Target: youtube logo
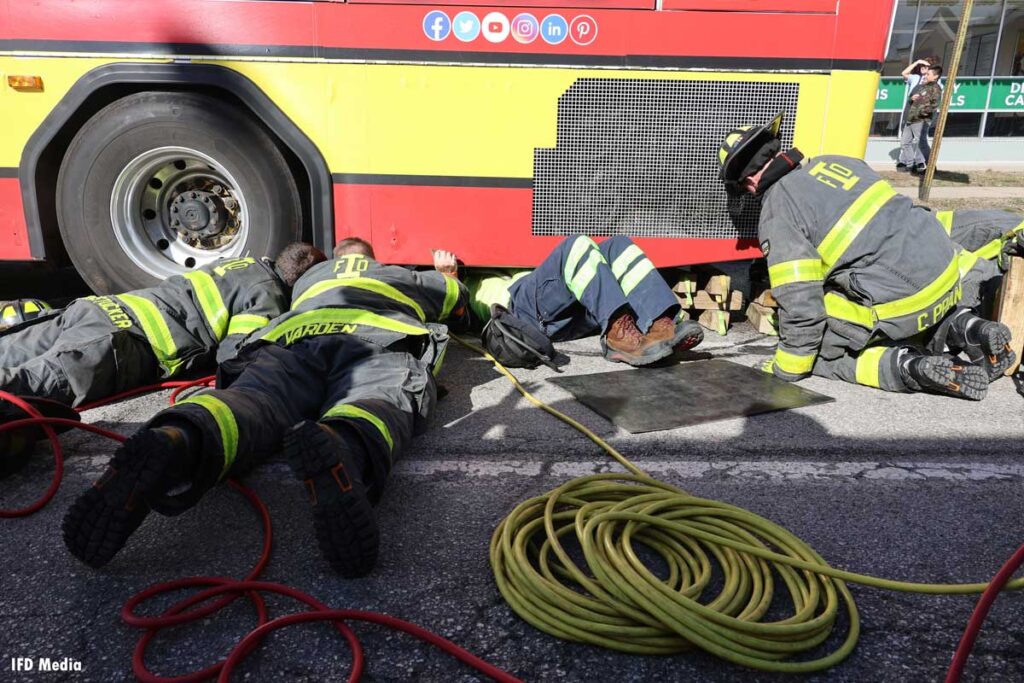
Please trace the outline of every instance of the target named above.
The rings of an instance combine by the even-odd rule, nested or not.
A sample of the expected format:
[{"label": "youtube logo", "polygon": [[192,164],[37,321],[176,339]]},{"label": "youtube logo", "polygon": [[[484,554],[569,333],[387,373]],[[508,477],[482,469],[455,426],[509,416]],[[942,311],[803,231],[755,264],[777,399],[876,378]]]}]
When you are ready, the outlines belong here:
[{"label": "youtube logo", "polygon": [[510,30],[510,23],[508,17],[500,12],[490,12],[482,19],[481,33],[486,40],[493,43],[499,43],[505,40],[509,36]]}]

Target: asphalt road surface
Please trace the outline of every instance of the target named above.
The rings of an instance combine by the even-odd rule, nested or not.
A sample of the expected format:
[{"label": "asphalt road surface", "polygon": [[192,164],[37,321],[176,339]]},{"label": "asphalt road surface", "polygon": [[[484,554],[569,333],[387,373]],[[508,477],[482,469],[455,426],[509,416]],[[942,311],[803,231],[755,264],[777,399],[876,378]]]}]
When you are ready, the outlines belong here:
[{"label": "asphalt road surface", "polygon": [[[794,531],[835,566],[886,577],[931,582],[987,581],[1021,542],[1024,516],[1024,401],[1007,379],[994,384],[986,401],[973,403],[922,395],[895,395],[814,378],[802,385],[837,399],[826,405],[640,435],[620,431],[545,380],[554,373],[545,368],[517,373],[542,398],[589,426],[654,475],[696,494],[746,507]],[[517,503],[578,475],[616,469],[591,442],[528,404],[486,362],[459,348],[451,349],[442,379],[448,390],[433,427],[401,461],[378,510],[384,538],[379,566],[369,578],[345,582],[331,573],[316,549],[304,490],[281,461],[272,461],[246,479],[266,501],[275,521],[276,547],[265,577],[310,592],[331,606],[382,611],[428,627],[527,681],[769,681],[791,679],[746,670],[699,652],[667,657],[630,656],[554,639],[524,623],[505,605],[494,584],[487,558],[488,541],[495,526]],[[195,509],[177,518],[150,516],[123,551],[101,572],[80,565],[65,551],[58,531],[66,506],[100,473],[112,446],[101,438],[82,433],[65,437],[69,453],[65,480],[54,502],[32,518],[0,521],[0,680],[131,681],[131,656],[139,633],[121,623],[117,613],[127,597],[154,582],[190,575],[244,575],[259,552],[259,526],[243,499],[225,487],[214,491]],[[975,601],[972,597],[931,597],[852,587],[862,619],[861,641],[850,658],[826,673],[799,678],[811,681],[941,681]],[[280,681],[338,680],[351,660],[340,637],[325,625],[307,625],[272,636],[238,673],[245,680]],[[477,681],[470,669],[407,636],[357,624],[368,658],[365,681]],[[188,672],[219,657],[255,622],[252,608],[240,601],[214,619],[161,634],[147,659],[152,669],[166,675]],[[997,601],[971,659],[965,681],[1024,681],[1024,594],[1003,594]],[[85,420],[128,433],[167,402],[166,391],[89,412]],[[773,342],[738,325],[728,338],[711,337],[699,350],[746,365],[770,353]],[[26,504],[47,486],[51,463],[42,455],[23,474],[0,484],[0,505]],[[569,374],[633,370],[603,362],[594,339],[559,346],[572,357]],[[11,672],[11,657],[73,658],[83,665],[74,675]],[[273,614],[294,608],[282,600],[270,600]]]}]

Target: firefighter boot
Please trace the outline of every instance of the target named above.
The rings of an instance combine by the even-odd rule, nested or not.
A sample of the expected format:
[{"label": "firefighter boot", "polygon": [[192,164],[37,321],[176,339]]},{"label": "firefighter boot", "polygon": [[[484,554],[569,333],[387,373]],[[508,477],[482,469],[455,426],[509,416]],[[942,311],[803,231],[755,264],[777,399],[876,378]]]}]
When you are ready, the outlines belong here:
[{"label": "firefighter boot", "polygon": [[985,368],[990,382],[998,379],[1016,361],[1016,355],[1010,345],[1012,336],[1008,327],[1002,323],[986,320],[975,315],[967,309],[957,314],[949,330],[947,342],[951,349],[963,351],[973,363]]},{"label": "firefighter boot", "polygon": [[63,520],[63,537],[68,550],[83,563],[95,568],[102,567],[113,558],[151,510],[147,498],[161,494],[179,484],[192,463],[191,451],[186,433],[178,428],[163,427],[144,429],[134,434],[118,448],[104,474],[72,504]]},{"label": "firefighter boot", "polygon": [[691,349],[703,341],[704,334],[703,329],[698,323],[688,320],[675,320],[669,316],[663,316],[654,321],[645,336],[651,340],[668,343],[674,351],[681,351]]},{"label": "firefighter boot", "polygon": [[925,355],[912,350],[903,350],[899,361],[900,375],[910,391],[940,394],[971,400],[981,400],[986,396],[988,385],[988,378],[983,368],[944,356]]},{"label": "firefighter boot", "polygon": [[652,339],[640,332],[636,325],[635,319],[631,313],[622,313],[611,321],[606,332],[601,338],[602,351],[606,359],[615,362],[622,362],[635,366],[647,365],[671,355],[673,348],[668,342]]},{"label": "firefighter boot", "polygon": [[305,420],[290,429],[284,440],[284,451],[295,476],[306,484],[310,494],[315,532],[321,552],[333,569],[346,578],[357,578],[367,575],[373,568],[377,560],[379,545],[379,530],[375,514],[364,484],[362,468],[338,434],[328,426]]}]

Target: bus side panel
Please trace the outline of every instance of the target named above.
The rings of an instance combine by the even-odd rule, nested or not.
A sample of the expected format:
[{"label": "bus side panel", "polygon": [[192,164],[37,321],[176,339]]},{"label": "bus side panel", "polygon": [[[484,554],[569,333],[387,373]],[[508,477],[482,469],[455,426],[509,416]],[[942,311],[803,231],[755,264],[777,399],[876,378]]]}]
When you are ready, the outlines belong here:
[{"label": "bus side panel", "polygon": [[0,177],[0,260],[30,260],[31,258],[19,183],[17,178]]},{"label": "bus side panel", "polygon": [[[335,183],[335,201],[338,239],[355,235],[373,241],[377,257],[385,263],[423,263],[429,260],[430,250],[442,248],[455,251],[463,262],[476,266],[534,267],[566,236],[540,236],[531,234],[532,189],[355,184]],[[696,264],[759,257],[760,253],[756,240],[634,238],[657,266]]]}]

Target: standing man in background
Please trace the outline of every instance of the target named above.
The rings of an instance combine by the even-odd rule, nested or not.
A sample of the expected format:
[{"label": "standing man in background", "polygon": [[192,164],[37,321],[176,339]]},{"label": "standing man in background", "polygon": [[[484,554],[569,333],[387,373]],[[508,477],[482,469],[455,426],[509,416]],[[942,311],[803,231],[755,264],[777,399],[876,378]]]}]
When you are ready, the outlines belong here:
[{"label": "standing man in background", "polygon": [[931,126],[932,119],[940,106],[942,90],[938,82],[943,72],[942,67],[934,63],[924,66],[922,76],[906,75],[910,94],[905,112],[901,140],[901,150],[897,171],[920,173],[925,171],[930,152],[928,133]]}]

